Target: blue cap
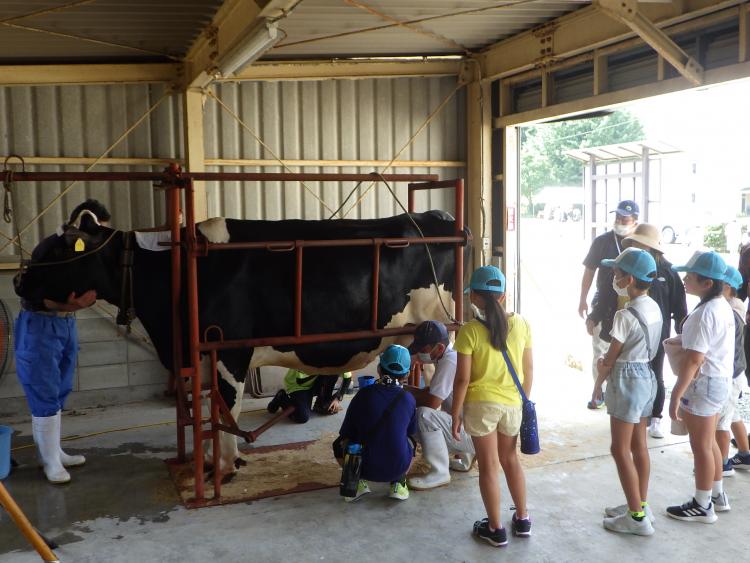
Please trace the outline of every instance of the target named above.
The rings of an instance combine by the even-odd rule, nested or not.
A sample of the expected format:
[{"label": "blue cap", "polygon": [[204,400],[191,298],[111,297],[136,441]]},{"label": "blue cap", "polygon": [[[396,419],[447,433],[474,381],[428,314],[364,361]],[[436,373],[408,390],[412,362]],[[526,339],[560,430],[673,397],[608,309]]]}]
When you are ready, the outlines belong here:
[{"label": "blue cap", "polygon": [[737,269],[732,266],[727,266],[724,276],[723,281],[725,282],[738,291],[742,287],[743,281],[742,275]]},{"label": "blue cap", "polygon": [[622,251],[616,259],[605,259],[600,262],[602,266],[610,268],[617,268],[631,275],[640,281],[651,282],[656,276],[656,262],[649,252],[638,248],[629,247]]},{"label": "blue cap", "polygon": [[[464,290],[464,294],[468,294],[472,290],[489,291],[499,293],[504,293],[506,282],[505,277],[498,267],[492,266],[483,266],[476,269],[472,274],[469,287]],[[490,284],[490,282],[499,282],[499,284]]]},{"label": "blue cap", "polygon": [[690,272],[695,273],[707,278],[720,281],[724,281],[724,274],[727,268],[727,265],[720,255],[713,251],[696,251],[685,266],[672,266],[673,270],[679,272]]},{"label": "blue cap", "polygon": [[408,349],[411,354],[415,354],[428,345],[434,345],[445,341],[449,338],[447,329],[442,322],[431,320],[423,322],[417,326],[414,336],[414,340]]},{"label": "blue cap", "polygon": [[411,366],[411,358],[407,349],[402,346],[393,344],[387,347],[380,356],[380,365],[389,375],[404,376],[408,374]]},{"label": "blue cap", "polygon": [[631,216],[639,216],[639,206],[635,201],[631,200],[623,200],[618,204],[616,209],[613,212],[620,216],[626,217]]}]

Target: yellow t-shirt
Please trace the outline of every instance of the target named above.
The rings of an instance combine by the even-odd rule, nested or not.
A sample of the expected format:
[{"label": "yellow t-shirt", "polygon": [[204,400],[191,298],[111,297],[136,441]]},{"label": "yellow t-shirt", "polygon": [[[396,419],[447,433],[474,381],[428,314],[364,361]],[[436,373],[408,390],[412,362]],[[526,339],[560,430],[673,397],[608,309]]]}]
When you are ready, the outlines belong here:
[{"label": "yellow t-shirt", "polygon": [[[488,330],[484,324],[475,318],[460,329],[453,347],[458,353],[472,356],[470,381],[464,402],[491,402],[512,405],[521,405],[522,401],[518,390],[508,369],[501,351],[494,349],[490,343]],[[513,314],[508,318],[509,330],[507,340],[508,353],[519,380],[523,384],[524,378],[522,361],[524,349],[530,349],[532,344],[531,331],[527,322],[517,314]]]}]

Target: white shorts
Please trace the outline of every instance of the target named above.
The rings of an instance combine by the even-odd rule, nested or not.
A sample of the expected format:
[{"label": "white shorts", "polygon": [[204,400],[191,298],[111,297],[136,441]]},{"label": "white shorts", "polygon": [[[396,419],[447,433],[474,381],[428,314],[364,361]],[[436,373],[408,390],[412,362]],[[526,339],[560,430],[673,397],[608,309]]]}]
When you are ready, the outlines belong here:
[{"label": "white shorts", "polygon": [[730,390],[730,396],[727,402],[721,410],[719,420],[717,426],[717,430],[724,431],[730,431],[732,423],[741,421],[742,417],[739,408],[739,400],[746,382],[745,376],[741,375],[732,379],[732,386]]}]

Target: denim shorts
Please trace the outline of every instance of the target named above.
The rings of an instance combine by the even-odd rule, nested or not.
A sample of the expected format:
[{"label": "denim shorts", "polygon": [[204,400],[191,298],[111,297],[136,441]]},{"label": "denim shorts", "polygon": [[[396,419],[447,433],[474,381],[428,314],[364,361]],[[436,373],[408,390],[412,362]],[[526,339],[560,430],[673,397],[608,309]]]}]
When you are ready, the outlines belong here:
[{"label": "denim shorts", "polygon": [[717,426],[717,430],[726,431],[730,431],[732,423],[742,421],[742,414],[739,407],[739,402],[743,389],[746,384],[745,377],[741,375],[732,379],[729,398],[720,412],[719,419]]},{"label": "denim shorts", "polygon": [[692,381],[681,399],[681,408],[691,414],[706,417],[715,415],[720,413],[730,397],[730,392],[732,385],[731,378],[699,376]]},{"label": "denim shorts", "polygon": [[651,416],[654,401],[656,396],[657,386],[656,378],[649,364],[644,362],[616,362],[609,378],[605,393],[605,402],[608,414],[613,417],[628,423],[638,424],[642,418]]}]

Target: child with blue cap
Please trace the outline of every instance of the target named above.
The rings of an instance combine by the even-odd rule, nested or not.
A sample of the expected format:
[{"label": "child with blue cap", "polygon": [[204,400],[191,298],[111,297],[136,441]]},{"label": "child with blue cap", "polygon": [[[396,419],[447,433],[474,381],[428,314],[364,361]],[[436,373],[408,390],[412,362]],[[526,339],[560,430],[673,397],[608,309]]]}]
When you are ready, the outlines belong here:
[{"label": "child with blue cap", "polygon": [[683,323],[682,344],[685,354],[677,374],[678,379],[672,391],[670,406],[671,420],[682,420],[687,428],[694,457],[696,490],[693,498],[684,504],[667,507],[667,514],[673,518],[691,522],[712,523],[717,520],[716,512],[730,510],[728,498],[723,489],[722,458],[715,436],[719,413],[729,399],[734,359],[734,317],[731,306],[723,296],[724,279],[727,267],[723,259],[716,252],[696,252],[684,266],[672,266],[675,271],[686,272],[684,279],[686,292],[699,297],[700,302]]},{"label": "child with blue cap", "polygon": [[399,345],[390,345],[381,353],[377,369],[380,378],[377,384],[361,388],[351,401],[337,439],[333,444],[334,455],[341,465],[348,443],[362,444],[362,462],[361,477],[355,497],[344,497],[347,502],[357,500],[370,492],[368,481],[390,483],[390,498],[405,500],[409,498],[409,491],[406,482],[406,474],[414,457],[416,442],[413,437],[417,432],[415,397],[403,389],[402,380],[408,376],[411,365],[411,358],[408,349]]},{"label": "child with blue cap", "polygon": [[[533,365],[531,331],[527,321],[517,314],[505,312],[502,305],[505,299],[506,280],[502,272],[494,266],[484,266],[474,271],[467,290],[477,318],[463,325],[459,331],[453,348],[458,352],[457,367],[453,390],[452,429],[454,440],[460,440],[462,423],[467,433],[471,436],[479,466],[479,487],[488,517],[474,522],[473,533],[497,548],[508,544],[507,534],[500,518],[500,490],[498,475],[501,465],[515,507],[510,526],[515,537],[527,537],[531,536],[531,521],[527,510],[525,476],[517,454],[517,444],[522,418],[522,399],[510,371],[512,366],[526,395],[530,396],[533,377]],[[504,352],[508,355],[510,365],[505,361]]]},{"label": "child with blue cap", "polygon": [[[746,362],[744,354],[744,304],[737,296],[738,289],[743,285],[742,276],[738,270],[731,266],[727,266],[724,277],[724,296],[732,307],[734,318],[734,336],[735,340],[734,355],[734,367],[730,399],[724,406],[719,416],[719,420],[716,432],[716,440],[722,456],[723,468],[723,477],[732,476],[735,469],[750,470],[750,446],[745,425],[742,418],[739,402],[743,392],[745,392],[745,376]],[[730,431],[734,434],[739,453],[729,459]]]},{"label": "child with blue cap", "polygon": [[662,327],[662,314],[660,308],[648,293],[657,271],[656,263],[651,254],[642,249],[627,248],[615,259],[602,259],[601,266],[614,269],[613,289],[620,296],[629,298],[626,307],[615,313],[611,334],[612,338],[607,354],[597,360],[598,374],[591,400],[601,400],[602,386],[607,379],[605,402],[611,421],[611,449],[627,504],[605,508],[604,527],[610,531],[645,536],[653,535],[653,515],[647,502],[650,471],[650,463],[647,442],[647,429],[657,391],[656,377],[650,365],[658,350]]}]

